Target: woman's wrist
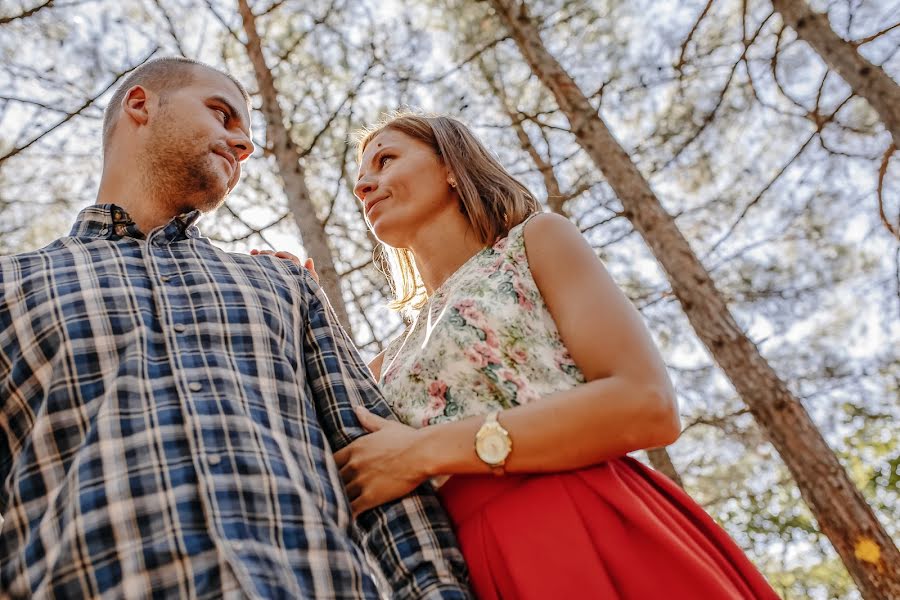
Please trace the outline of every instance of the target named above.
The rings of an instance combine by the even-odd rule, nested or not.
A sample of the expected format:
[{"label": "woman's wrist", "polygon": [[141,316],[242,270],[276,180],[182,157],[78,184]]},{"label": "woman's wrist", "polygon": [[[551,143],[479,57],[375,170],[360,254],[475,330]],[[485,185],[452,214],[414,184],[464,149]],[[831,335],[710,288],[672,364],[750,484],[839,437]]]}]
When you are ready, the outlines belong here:
[{"label": "woman's wrist", "polygon": [[484,472],[488,468],[478,458],[474,448],[475,435],[483,420],[483,417],[473,417],[454,422],[450,422],[424,427],[418,430],[420,436],[415,445],[416,458],[426,478],[447,475]]},{"label": "woman's wrist", "polygon": [[434,436],[435,430],[440,426],[427,426],[417,430],[418,438],[413,447],[413,454],[420,470],[419,474],[423,480],[431,478],[443,474],[438,443]]}]

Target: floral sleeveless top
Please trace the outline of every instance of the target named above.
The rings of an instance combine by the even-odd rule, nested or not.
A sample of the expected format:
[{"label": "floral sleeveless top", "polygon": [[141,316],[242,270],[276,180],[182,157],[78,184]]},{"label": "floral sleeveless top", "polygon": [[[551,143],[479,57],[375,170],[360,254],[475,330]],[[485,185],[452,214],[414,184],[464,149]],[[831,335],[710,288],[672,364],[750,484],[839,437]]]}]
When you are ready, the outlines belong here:
[{"label": "floral sleeveless top", "polygon": [[416,428],[483,414],[495,409],[510,408],[583,383],[585,379],[561,339],[555,323],[532,276],[525,250],[524,229],[530,217],[493,245],[474,255],[438,288],[404,333],[386,348],[380,381],[385,397],[400,420]]}]

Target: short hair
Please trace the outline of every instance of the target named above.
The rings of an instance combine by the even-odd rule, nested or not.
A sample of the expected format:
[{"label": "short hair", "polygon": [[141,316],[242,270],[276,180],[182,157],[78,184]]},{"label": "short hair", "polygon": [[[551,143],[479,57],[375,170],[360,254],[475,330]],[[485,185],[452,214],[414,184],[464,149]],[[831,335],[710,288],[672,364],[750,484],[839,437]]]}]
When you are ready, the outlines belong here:
[{"label": "short hair", "polygon": [[[540,210],[540,204],[532,193],[509,173],[497,159],[462,121],[448,116],[428,114],[405,110],[390,114],[374,125],[357,132],[357,157],[360,162],[367,145],[380,133],[386,130],[395,130],[428,145],[443,164],[447,166],[456,180],[456,187],[460,200],[460,207],[481,243],[491,245],[530,215]],[[381,255],[380,267],[388,278],[395,298],[390,307],[402,311],[421,308],[427,300],[424,285],[416,268],[411,251],[405,248],[394,248],[381,244],[388,252]]]},{"label": "short hair", "polygon": [[121,111],[121,105],[127,91],[136,85],[145,86],[164,98],[166,93],[185,87],[192,82],[197,68],[204,68],[220,74],[231,80],[240,91],[245,100],[250,104],[250,97],[244,86],[230,74],[205,63],[184,57],[177,56],[173,57],[163,57],[149,60],[136,68],[127,76],[117,88],[106,107],[104,114],[102,138],[104,155],[109,145],[110,140],[117,118]]}]

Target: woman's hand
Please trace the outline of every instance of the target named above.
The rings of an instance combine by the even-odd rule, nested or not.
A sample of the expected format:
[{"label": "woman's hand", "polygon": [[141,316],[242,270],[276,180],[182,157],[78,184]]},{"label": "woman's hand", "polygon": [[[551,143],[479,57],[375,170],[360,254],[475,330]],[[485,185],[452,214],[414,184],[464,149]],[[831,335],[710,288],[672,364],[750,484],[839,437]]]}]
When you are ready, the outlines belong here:
[{"label": "woman's hand", "polygon": [[308,270],[318,285],[319,282],[319,277],[315,269],[314,261],[311,257],[303,261],[299,258],[291,253],[284,251],[278,251],[251,249],[250,254],[254,256],[263,255],[270,255],[279,258],[291,260],[295,264]]},{"label": "woman's hand", "polygon": [[424,461],[417,451],[418,443],[421,439],[421,432],[404,424],[382,418],[361,407],[354,407],[361,425],[370,432],[334,454],[355,517],[365,511],[405,495],[412,491],[428,477]]}]

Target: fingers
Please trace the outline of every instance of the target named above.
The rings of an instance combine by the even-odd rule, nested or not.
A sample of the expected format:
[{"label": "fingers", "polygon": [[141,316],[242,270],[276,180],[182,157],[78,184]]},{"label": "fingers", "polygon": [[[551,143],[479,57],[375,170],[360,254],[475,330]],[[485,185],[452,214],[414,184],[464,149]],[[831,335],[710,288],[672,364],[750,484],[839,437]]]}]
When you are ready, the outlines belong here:
[{"label": "fingers", "polygon": [[298,266],[302,266],[302,262],[299,258],[292,254],[288,252],[284,251],[278,251],[274,253],[275,257],[289,260]]},{"label": "fingers", "polygon": [[351,501],[351,508],[352,514],[354,518],[358,517],[360,514],[376,506],[368,499],[362,495]]},{"label": "fingers", "polygon": [[366,510],[375,506],[371,502],[365,495],[365,486],[357,476],[357,472],[348,465],[342,469],[340,474],[348,500],[350,500],[352,513],[354,518]]},{"label": "fingers", "polygon": [[315,265],[314,261],[311,257],[306,259],[303,266],[305,267],[317,284],[320,283],[319,276],[315,269]]},{"label": "fingers", "polygon": [[391,422],[369,411],[364,406],[354,406],[354,410],[360,423],[367,431],[372,432],[379,431],[387,424]]},{"label": "fingers", "polygon": [[[285,251],[262,250],[256,249],[251,249],[250,252],[251,256],[267,255],[279,258],[290,260],[299,266],[303,266],[303,262],[296,256],[289,252]],[[308,263],[313,259],[307,259]]]},{"label": "fingers", "polygon": [[355,480],[345,484],[345,490],[346,494],[351,501],[351,502],[358,499],[363,495],[364,489],[363,484]]},{"label": "fingers", "polygon": [[351,482],[356,478],[357,474],[357,470],[349,462],[340,468],[340,476],[345,486]]},{"label": "fingers", "polygon": [[348,445],[334,453],[333,456],[340,470],[349,460],[351,454],[351,450],[349,445]]}]

